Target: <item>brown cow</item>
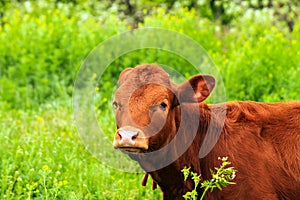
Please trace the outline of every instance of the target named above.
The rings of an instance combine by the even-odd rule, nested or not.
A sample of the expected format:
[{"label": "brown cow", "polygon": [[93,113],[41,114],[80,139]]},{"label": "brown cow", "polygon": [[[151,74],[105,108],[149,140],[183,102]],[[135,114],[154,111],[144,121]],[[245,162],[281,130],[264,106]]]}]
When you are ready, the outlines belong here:
[{"label": "brown cow", "polygon": [[[186,166],[201,175],[201,179],[211,179],[210,170],[221,164],[217,157],[227,156],[232,165],[238,171],[235,180],[236,184],[228,186],[221,191],[216,189],[206,195],[205,199],[300,199],[300,102],[281,103],[233,102],[215,105],[209,105],[203,102],[209,95],[215,85],[215,79],[208,75],[195,75],[182,85],[177,85],[170,81],[169,75],[155,64],[144,64],[134,68],[126,69],[120,74],[119,87],[116,92],[113,104],[116,110],[117,131],[113,142],[114,147],[121,150],[139,163],[141,167],[145,170],[160,187],[163,193],[164,199],[182,199],[182,195],[194,188],[192,180],[184,181],[181,170]],[[217,138],[216,143],[208,154],[203,157],[199,155],[201,146],[208,145],[203,142],[206,136],[212,140]],[[201,188],[197,188],[199,196],[203,192]]]}]

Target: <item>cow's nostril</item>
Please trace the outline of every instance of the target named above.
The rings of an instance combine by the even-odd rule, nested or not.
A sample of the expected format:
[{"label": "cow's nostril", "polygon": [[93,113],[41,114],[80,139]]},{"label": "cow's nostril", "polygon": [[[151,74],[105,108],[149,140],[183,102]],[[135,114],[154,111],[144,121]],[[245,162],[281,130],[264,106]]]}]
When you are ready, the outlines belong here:
[{"label": "cow's nostril", "polygon": [[119,140],[120,139],[121,141],[122,137],[122,136],[118,130],[117,135]]},{"label": "cow's nostril", "polygon": [[136,134],[132,136],[132,140],[134,140],[138,137],[138,133],[136,133]]}]

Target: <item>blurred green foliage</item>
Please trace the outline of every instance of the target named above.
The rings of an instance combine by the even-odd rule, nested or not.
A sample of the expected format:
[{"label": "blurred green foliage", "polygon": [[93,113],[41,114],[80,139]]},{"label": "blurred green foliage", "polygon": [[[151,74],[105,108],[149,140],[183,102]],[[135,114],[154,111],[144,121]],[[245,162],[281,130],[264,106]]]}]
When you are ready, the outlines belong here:
[{"label": "blurred green foliage", "polygon": [[110,36],[122,31],[126,31],[126,23],[121,21],[114,15],[110,16],[97,17],[89,15],[87,12],[76,12],[78,8],[68,4],[52,4],[39,1],[37,2],[26,2],[23,4],[17,4],[11,8],[8,8],[1,19],[2,25],[0,28],[0,64],[1,68],[0,89],[0,100],[9,106],[16,107],[30,108],[46,101],[50,101],[59,98],[69,98],[72,93],[76,72],[81,63],[88,54],[97,44]]},{"label": "blurred green foliage", "polygon": [[[0,18],[0,105],[9,108],[36,108],[41,104],[57,100],[62,101],[69,101],[72,93],[77,71],[90,51],[101,42],[116,34],[138,27],[157,27],[171,29],[187,35],[192,38],[204,47],[218,67],[225,84],[228,99],[267,101],[276,101],[298,99],[300,94],[298,80],[299,76],[299,57],[300,41],[299,18],[296,13],[299,9],[298,1],[293,1],[270,4],[270,1],[246,1],[240,5],[237,1],[228,2],[224,1],[131,1],[119,0],[106,2],[81,0],[73,1],[67,0],[47,1],[1,1]],[[186,77],[195,73],[186,61],[169,53],[156,50],[140,50],[123,56],[116,60],[107,71],[99,85],[106,99],[111,97],[111,88],[115,85],[118,75],[122,69],[146,62],[155,62],[167,65],[183,72]],[[277,17],[280,15],[293,22],[293,31],[286,23],[283,18]],[[139,19],[134,15],[140,15]]]}]

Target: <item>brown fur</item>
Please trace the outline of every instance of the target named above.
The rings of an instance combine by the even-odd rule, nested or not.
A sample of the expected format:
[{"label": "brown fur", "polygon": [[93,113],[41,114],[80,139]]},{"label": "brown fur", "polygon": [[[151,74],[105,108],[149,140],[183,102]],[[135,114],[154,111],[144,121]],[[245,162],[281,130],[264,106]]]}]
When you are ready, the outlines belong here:
[{"label": "brown fur", "polygon": [[[119,106],[116,117],[118,128],[127,125],[133,125],[142,129],[149,138],[149,148],[142,152],[150,152],[155,151],[168,144],[176,136],[179,126],[183,126],[184,134],[189,135],[194,129],[197,133],[192,143],[184,153],[174,162],[164,168],[149,172],[154,181],[161,187],[164,199],[183,199],[182,195],[193,189],[193,180],[183,181],[181,170],[185,165],[201,175],[203,180],[211,178],[209,169],[213,169],[221,164],[217,157],[228,156],[229,160],[238,172],[234,180],[237,184],[226,187],[222,191],[215,189],[212,193],[208,192],[205,199],[300,199],[300,102],[280,103],[235,102],[229,102],[224,105],[208,105],[202,102],[209,94],[215,84],[210,79],[204,76],[202,80],[195,78],[197,86],[192,83],[195,93],[199,90],[202,96],[190,97],[181,100],[179,106],[177,100],[185,89],[184,84],[177,86],[170,81],[168,74],[155,65],[144,64],[133,69],[122,75],[119,89],[117,90],[115,100]],[[221,130],[221,135],[213,149],[203,158],[199,159],[199,153],[204,137],[209,133],[212,138],[216,130]],[[130,157],[138,161],[143,169],[148,170],[153,165],[153,160],[145,159],[137,154],[129,154]],[[165,111],[153,111],[153,116],[149,109],[165,100],[167,98],[167,107]],[[188,110],[187,117],[189,121],[182,121],[182,109]],[[226,118],[223,126],[220,116],[226,112]],[[154,128],[159,126],[161,121],[165,122],[161,131]],[[176,155],[176,145],[171,153],[172,157]],[[185,143],[183,138],[175,144],[180,145]],[[201,197],[202,190],[198,188],[198,192]],[[195,116],[201,117],[199,123]],[[203,80],[208,84],[203,87]],[[209,126],[214,127],[208,132]],[[164,159],[164,154],[158,159]],[[144,126],[150,124],[149,128]],[[186,92],[185,95],[192,95]],[[194,103],[192,99],[196,99]]]}]

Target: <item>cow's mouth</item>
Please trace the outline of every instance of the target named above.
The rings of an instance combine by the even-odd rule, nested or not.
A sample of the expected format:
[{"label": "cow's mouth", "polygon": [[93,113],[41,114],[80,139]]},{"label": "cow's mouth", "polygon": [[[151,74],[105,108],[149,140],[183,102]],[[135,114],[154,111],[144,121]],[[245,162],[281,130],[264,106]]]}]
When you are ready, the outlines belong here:
[{"label": "cow's mouth", "polygon": [[145,149],[137,147],[131,146],[119,146],[121,147],[116,147],[116,149],[118,149],[125,153],[141,153],[145,152]]}]

